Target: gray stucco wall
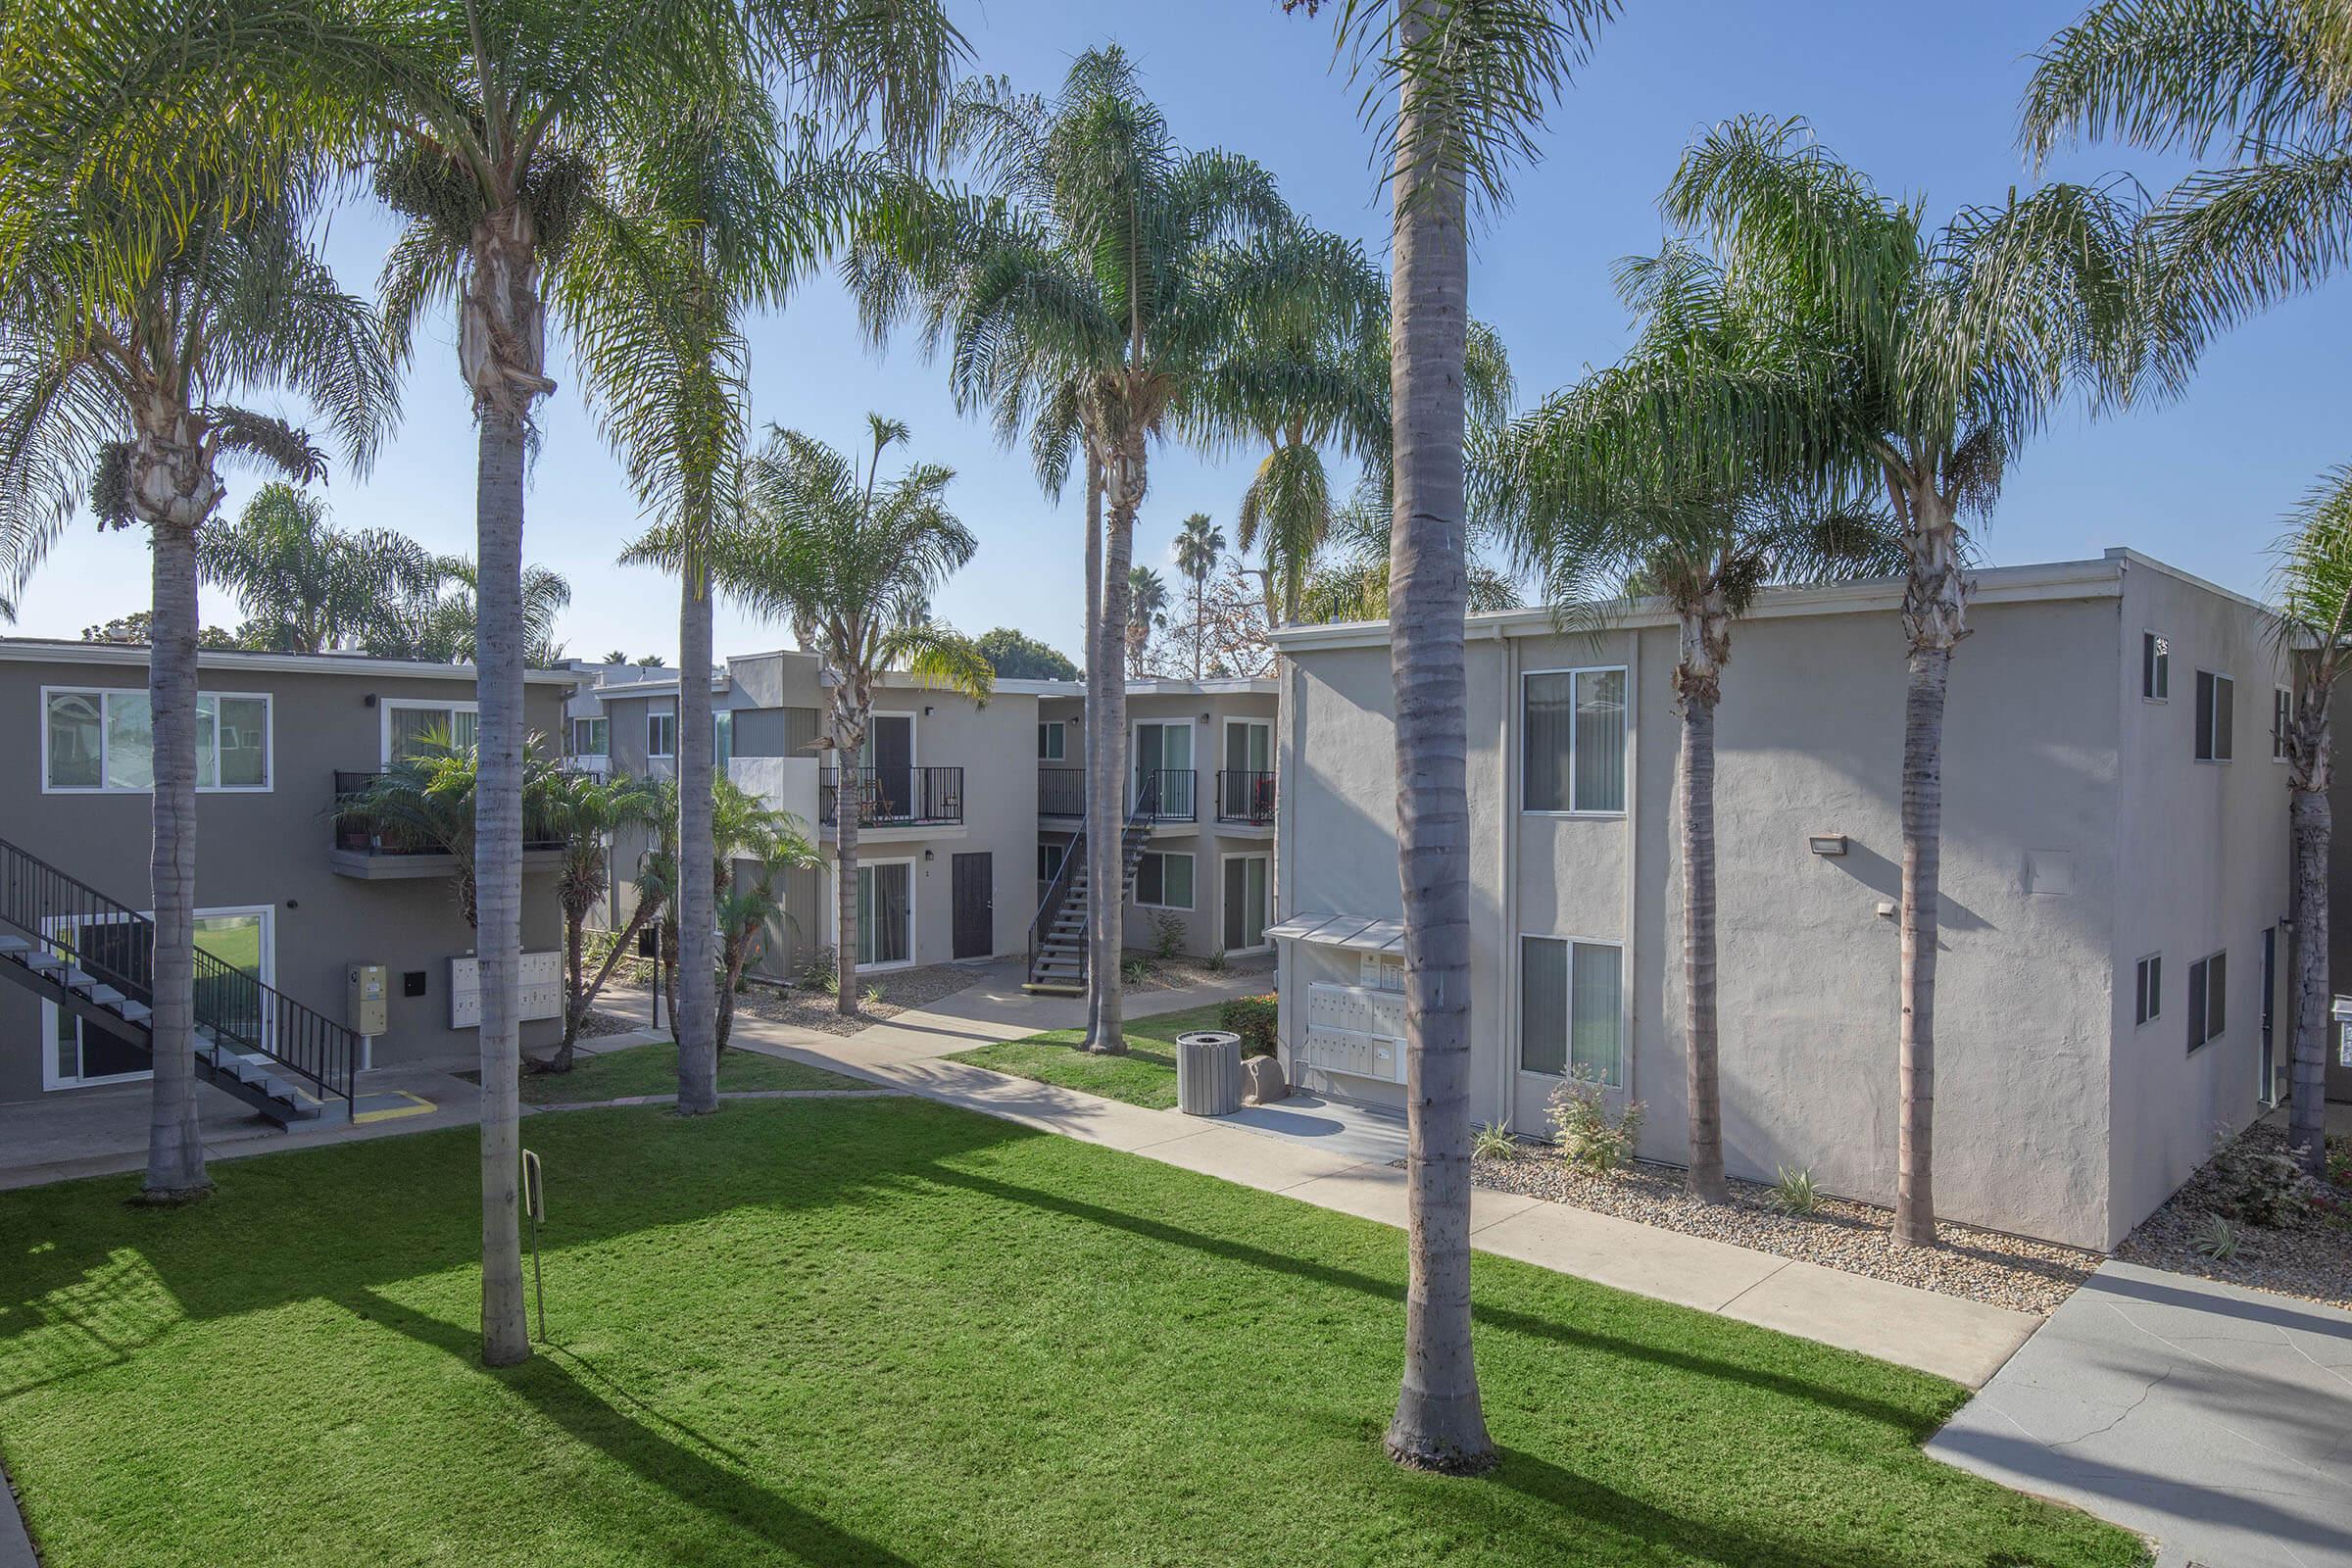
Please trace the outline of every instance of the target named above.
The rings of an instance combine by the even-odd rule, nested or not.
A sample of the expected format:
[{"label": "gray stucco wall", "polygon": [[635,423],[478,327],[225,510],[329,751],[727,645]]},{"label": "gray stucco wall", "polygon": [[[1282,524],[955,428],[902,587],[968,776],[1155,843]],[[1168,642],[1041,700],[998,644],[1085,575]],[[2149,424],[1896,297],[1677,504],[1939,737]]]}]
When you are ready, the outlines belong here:
[{"label": "gray stucco wall", "polygon": [[[271,788],[266,793],[199,793],[197,812],[197,899],[200,909],[270,908],[276,988],[331,1019],[344,1020],[348,963],[379,961],[391,969],[390,1030],[373,1045],[376,1064],[473,1055],[475,1032],[449,1030],[448,959],[471,952],[474,943],[446,880],[361,881],[334,873],[329,860],[334,770],[374,771],[382,760],[382,701],[473,700],[469,678],[419,679],[367,667],[297,673],[257,668],[209,654],[199,675],[202,692],[268,693],[272,700]],[[0,735],[15,737],[0,753],[0,834],[120,902],[147,908],[151,802],[145,793],[44,794],[40,774],[43,687],[145,690],[143,664],[29,662],[0,653]],[[0,984],[0,1101],[41,1096],[40,1003],[27,991]],[[534,953],[560,947],[562,926],[552,874],[533,871],[524,881],[523,941]],[[553,737],[563,716],[564,687],[533,684],[526,699],[529,729]],[[523,1025],[525,1048],[553,1045],[559,1029],[550,1021]],[[426,973],[425,996],[405,997],[401,976],[411,969]]]}]

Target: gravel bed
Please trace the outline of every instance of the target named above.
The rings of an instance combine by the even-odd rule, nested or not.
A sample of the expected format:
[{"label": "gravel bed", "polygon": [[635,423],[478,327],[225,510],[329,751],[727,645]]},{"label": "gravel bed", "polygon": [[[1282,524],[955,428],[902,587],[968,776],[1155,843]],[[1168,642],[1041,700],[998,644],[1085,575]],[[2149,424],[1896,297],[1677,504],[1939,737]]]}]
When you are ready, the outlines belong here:
[{"label": "gravel bed", "polygon": [[[2135,1228],[2117,1250],[2118,1259],[2352,1309],[2352,1227],[2316,1215],[2290,1227],[2269,1228],[2237,1224],[2238,1253],[2227,1262],[2204,1255],[2195,1247],[2217,1205],[2213,1166],[2209,1163],[2152,1215]],[[2242,1135],[2241,1141],[2268,1152],[2284,1152],[2286,1135],[2278,1126],[2257,1125]],[[2337,1202],[2352,1206],[2352,1194],[2338,1194]]]},{"label": "gravel bed", "polygon": [[1788,1216],[1773,1205],[1773,1188],[1733,1180],[1728,1203],[1706,1205],[1686,1196],[1680,1171],[1637,1162],[1605,1177],[1575,1170],[1555,1151],[1528,1144],[1510,1160],[1478,1159],[1472,1168],[1475,1185],[1572,1204],[1593,1211],[2019,1311],[2047,1315],[2102,1262],[2099,1254],[1944,1222],[1938,1229],[1943,1246],[1926,1250],[1893,1248],[1888,1241],[1890,1211],[1855,1200],[1826,1197],[1811,1216]]},{"label": "gravel bed", "polygon": [[1270,991],[1274,967],[1272,955],[1256,955],[1230,960],[1222,970],[1212,969],[1205,960],[1184,956],[1168,958],[1148,956],[1129,951],[1128,959],[1140,959],[1146,965],[1142,979],[1124,983],[1125,991],[1143,993],[1191,988],[1255,976],[1265,977]]},{"label": "gravel bed", "polygon": [[635,1032],[647,1027],[641,1019],[591,1007],[581,1021],[579,1032],[580,1038],[607,1037]]},{"label": "gravel bed", "polygon": [[736,998],[736,1010],[773,1022],[838,1036],[849,1036],[908,1010],[918,1009],[978,982],[985,972],[980,966],[950,963],[891,972],[869,978],[865,986],[881,991],[883,1001],[876,1003],[861,1002],[857,1016],[845,1016],[838,1012],[835,996],[819,991],[774,989],[759,984]]}]

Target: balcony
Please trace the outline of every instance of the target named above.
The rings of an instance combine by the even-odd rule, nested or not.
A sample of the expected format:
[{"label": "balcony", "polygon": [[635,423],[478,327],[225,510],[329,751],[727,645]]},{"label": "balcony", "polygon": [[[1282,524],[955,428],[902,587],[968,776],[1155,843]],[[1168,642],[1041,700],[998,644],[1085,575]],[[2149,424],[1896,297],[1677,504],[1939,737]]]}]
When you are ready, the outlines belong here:
[{"label": "balcony", "polygon": [[1072,766],[1041,766],[1039,770],[1038,811],[1041,816],[1081,817],[1085,814],[1085,768]]},{"label": "balcony", "polygon": [[1134,816],[1159,822],[1193,822],[1198,820],[1197,769],[1151,769],[1137,771]]},{"label": "balcony", "polygon": [[860,828],[899,828],[963,824],[964,816],[962,767],[827,768],[820,775],[818,791],[819,821],[825,826],[837,826],[845,789]]},{"label": "balcony", "polygon": [[[333,817],[330,867],[338,874],[361,880],[400,880],[449,876],[456,872],[458,861],[443,841],[420,826],[375,821],[345,807],[371,789],[383,773],[336,770],[333,775],[336,811]],[[525,805],[523,868],[526,872],[559,869],[567,845],[562,835],[535,817]]]},{"label": "balcony", "polygon": [[1216,773],[1217,821],[1224,824],[1269,826],[1274,822],[1276,799],[1275,774],[1272,770],[1239,770],[1225,769]]}]

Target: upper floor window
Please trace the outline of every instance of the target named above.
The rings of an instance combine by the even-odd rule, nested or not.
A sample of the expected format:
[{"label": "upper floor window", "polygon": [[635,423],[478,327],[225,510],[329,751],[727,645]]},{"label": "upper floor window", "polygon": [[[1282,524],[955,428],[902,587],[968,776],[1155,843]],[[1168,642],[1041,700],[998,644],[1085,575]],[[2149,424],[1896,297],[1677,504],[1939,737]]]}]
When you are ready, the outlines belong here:
[{"label": "upper floor window", "polygon": [[1627,743],[1627,671],[1622,667],[1528,672],[1523,685],[1524,808],[1530,812],[1622,813],[1625,808]]},{"label": "upper floor window", "polygon": [[2164,702],[2169,700],[2169,643],[2165,637],[2153,631],[2143,631],[2141,666],[2143,700]]},{"label": "upper floor window", "polygon": [[606,756],[609,752],[609,717],[574,718],[571,723],[571,755],[589,757]]},{"label": "upper floor window", "polygon": [[[154,739],[148,693],[142,690],[44,690],[43,755],[46,791],[149,793],[153,787]],[[197,698],[196,788],[203,791],[257,792],[270,789],[271,699],[266,695],[204,693]]]},{"label": "upper floor window", "polygon": [[422,703],[402,701],[385,703],[384,760],[387,764],[440,747],[463,753],[472,751],[476,745],[478,718],[475,703]]},{"label": "upper floor window", "polygon": [[2152,955],[2138,959],[2135,970],[2135,1024],[2142,1025],[2161,1016],[2162,961],[2161,955]]},{"label": "upper floor window", "polygon": [[647,715],[647,755],[652,758],[673,758],[676,754],[677,718],[674,712],[654,712]]},{"label": "upper floor window", "polygon": [[1046,721],[1038,724],[1038,759],[1042,761],[1059,762],[1066,760],[1066,725],[1060,721]]},{"label": "upper floor window", "polygon": [[2190,1053],[2223,1034],[2226,1018],[2227,952],[2215,954],[2192,963],[2188,970],[2187,1048]]},{"label": "upper floor window", "polygon": [[2233,758],[2233,681],[2230,677],[2200,669],[2196,674],[2196,706],[2194,731],[2194,758],[2199,760],[2228,761]]},{"label": "upper floor window", "polygon": [[2278,761],[2290,761],[2289,739],[2294,719],[2294,695],[2289,688],[2275,688],[2274,701],[2274,718],[2272,730],[2272,758]]}]

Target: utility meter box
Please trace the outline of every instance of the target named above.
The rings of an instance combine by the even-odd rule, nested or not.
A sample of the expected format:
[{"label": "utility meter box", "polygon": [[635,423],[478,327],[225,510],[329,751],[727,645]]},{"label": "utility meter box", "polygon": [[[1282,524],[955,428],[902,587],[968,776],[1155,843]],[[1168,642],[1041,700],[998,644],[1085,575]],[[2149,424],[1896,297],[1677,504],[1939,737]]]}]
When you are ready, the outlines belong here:
[{"label": "utility meter box", "polygon": [[380,1036],[388,1031],[388,969],[382,964],[354,963],[348,968],[347,1024],[354,1032],[363,1036]]}]

